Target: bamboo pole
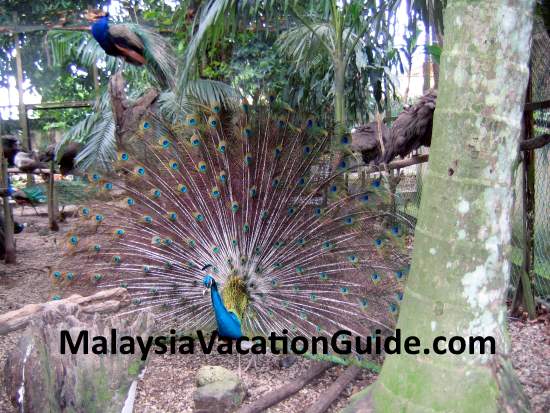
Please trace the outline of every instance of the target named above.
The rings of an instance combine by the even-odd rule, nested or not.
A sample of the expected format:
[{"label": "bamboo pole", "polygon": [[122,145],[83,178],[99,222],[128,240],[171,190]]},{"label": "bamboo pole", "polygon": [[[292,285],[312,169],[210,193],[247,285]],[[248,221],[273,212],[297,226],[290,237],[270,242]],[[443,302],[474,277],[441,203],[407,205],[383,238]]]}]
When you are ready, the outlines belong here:
[{"label": "bamboo pole", "polygon": [[[4,243],[5,255],[4,259],[6,264],[16,264],[16,252],[14,234],[14,226],[12,217],[8,191],[2,193],[4,219]],[[5,188],[9,188],[9,176],[7,172],[7,160],[5,159],[2,145],[0,145],[0,160],[1,178],[2,184]]]},{"label": "bamboo pole", "polygon": [[[22,51],[20,46],[21,34],[14,34],[15,42],[16,58],[16,81],[18,93],[18,108],[19,120],[22,133],[22,141],[25,149],[28,153],[32,151],[32,144],[28,124],[27,108],[24,103],[24,90],[23,86],[24,80],[23,76]],[[32,174],[27,174],[27,186],[34,184],[34,178]],[[12,15],[15,26],[18,22],[18,16],[16,11]]]},{"label": "bamboo pole", "polygon": [[52,231],[58,231],[59,229],[58,222],[57,224],[58,212],[57,203],[55,197],[55,181],[54,177],[55,173],[55,169],[54,160],[50,161],[50,173],[48,176],[48,188],[47,192],[48,204],[48,219],[49,229]]}]

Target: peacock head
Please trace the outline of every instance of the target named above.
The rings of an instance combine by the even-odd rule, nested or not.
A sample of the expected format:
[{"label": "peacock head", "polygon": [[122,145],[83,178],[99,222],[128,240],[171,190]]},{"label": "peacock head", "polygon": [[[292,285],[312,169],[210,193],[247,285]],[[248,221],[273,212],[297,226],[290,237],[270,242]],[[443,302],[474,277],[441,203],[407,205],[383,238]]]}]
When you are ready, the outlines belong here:
[{"label": "peacock head", "polygon": [[[213,286],[211,285],[215,285],[215,282],[213,278],[210,274],[206,274],[203,278],[203,287],[204,285],[203,295]],[[202,271],[205,271],[212,266],[209,264],[202,268]]]}]

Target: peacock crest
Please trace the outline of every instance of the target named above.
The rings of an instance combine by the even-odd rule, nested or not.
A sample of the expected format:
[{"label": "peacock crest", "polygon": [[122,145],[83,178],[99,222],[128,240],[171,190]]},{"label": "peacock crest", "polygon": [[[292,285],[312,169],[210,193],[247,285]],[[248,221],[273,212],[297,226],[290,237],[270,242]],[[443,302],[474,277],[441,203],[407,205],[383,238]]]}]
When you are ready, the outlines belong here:
[{"label": "peacock crest", "polygon": [[359,188],[348,190],[343,184],[342,174],[353,169],[354,160],[345,157],[334,173],[325,172],[326,151],[334,140],[344,149],[350,144],[349,134],[334,138],[311,116],[301,117],[276,99],[271,100],[254,108],[245,101],[238,110],[230,110],[217,104],[169,121],[152,112],[143,120],[134,136],[121,146],[111,173],[91,173],[86,177],[90,187],[101,194],[103,202],[83,206],[80,210],[80,222],[70,234],[67,243],[70,253],[55,272],[55,283],[82,283],[99,287],[121,286],[128,289],[133,298],[133,312],[148,308],[157,313],[159,328],[177,325],[182,331],[192,331],[210,326],[214,319],[209,297],[202,294],[203,267],[207,265],[221,292],[225,306],[240,318],[243,334],[267,334],[287,329],[291,335],[327,335],[343,328],[363,337],[373,335],[376,328],[385,331],[393,329],[402,296],[402,282],[408,274],[406,228],[390,211],[388,191],[382,179],[374,177]]}]

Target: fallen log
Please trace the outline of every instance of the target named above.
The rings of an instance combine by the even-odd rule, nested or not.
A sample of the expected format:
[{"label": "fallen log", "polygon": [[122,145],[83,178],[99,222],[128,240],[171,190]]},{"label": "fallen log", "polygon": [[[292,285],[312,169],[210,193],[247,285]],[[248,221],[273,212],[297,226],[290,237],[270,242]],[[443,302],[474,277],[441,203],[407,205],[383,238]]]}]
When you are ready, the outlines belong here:
[{"label": "fallen log", "polygon": [[130,297],[126,289],[122,288],[114,288],[101,291],[89,296],[83,296],[76,294],[64,299],[51,301],[46,303],[34,304],[29,304],[19,309],[0,315],[0,335],[26,327],[29,321],[47,311],[56,309],[69,304],[75,304],[79,306],[79,310],[85,313],[97,313],[114,312],[130,303]]},{"label": "fallen log", "polygon": [[263,396],[259,399],[243,407],[236,412],[238,413],[257,413],[265,411],[268,408],[286,399],[299,391],[333,365],[331,362],[315,362],[303,375],[298,377],[292,381],[273,391]]},{"label": "fallen log", "polygon": [[324,413],[337,398],[350,382],[351,382],[357,377],[361,370],[361,368],[355,365],[351,365],[346,369],[328,389],[327,391],[322,393],[321,397],[306,410],[306,413]]}]

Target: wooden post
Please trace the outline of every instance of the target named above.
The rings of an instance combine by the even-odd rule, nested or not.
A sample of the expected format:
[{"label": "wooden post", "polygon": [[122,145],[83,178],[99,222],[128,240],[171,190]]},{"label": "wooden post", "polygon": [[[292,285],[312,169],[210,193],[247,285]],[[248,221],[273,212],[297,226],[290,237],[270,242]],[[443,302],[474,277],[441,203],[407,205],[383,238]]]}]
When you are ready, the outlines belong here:
[{"label": "wooden post", "polygon": [[[512,314],[517,314],[520,306],[523,303],[528,313],[530,319],[536,318],[536,310],[533,287],[534,273],[534,230],[535,208],[535,154],[533,150],[526,150],[522,152],[522,204],[523,214],[522,218],[523,224],[523,258],[519,281],[513,298],[512,307]],[[524,111],[522,133],[523,140],[526,141],[533,137],[533,113],[530,111]],[[530,76],[527,90],[526,99],[527,103],[531,101],[532,91],[531,76]]]},{"label": "wooden post", "polygon": [[49,229],[52,231],[58,231],[59,227],[57,221],[58,215],[58,211],[57,204],[55,198],[55,178],[54,180],[55,172],[55,163],[53,159],[50,163],[50,172],[48,176],[48,188],[47,192],[48,206],[48,219]]},{"label": "wooden post", "polygon": [[[3,201],[4,225],[4,241],[5,255],[4,259],[6,264],[16,264],[16,252],[14,234],[14,228],[8,194],[7,193],[2,197]],[[3,148],[0,144],[1,181],[4,188],[9,188],[9,176],[7,171],[8,167],[7,161],[4,157]]]},{"label": "wooden post", "polygon": [[[29,129],[27,111],[24,101],[24,90],[23,86],[24,80],[23,76],[22,53],[20,45],[21,34],[14,34],[15,38],[16,62],[16,80],[18,92],[18,106],[19,120],[22,133],[22,141],[26,151],[31,152],[32,150],[32,144]],[[31,174],[27,174],[27,186],[34,184],[34,176]],[[13,20],[15,26],[18,22],[17,12],[13,12]]]}]

